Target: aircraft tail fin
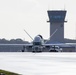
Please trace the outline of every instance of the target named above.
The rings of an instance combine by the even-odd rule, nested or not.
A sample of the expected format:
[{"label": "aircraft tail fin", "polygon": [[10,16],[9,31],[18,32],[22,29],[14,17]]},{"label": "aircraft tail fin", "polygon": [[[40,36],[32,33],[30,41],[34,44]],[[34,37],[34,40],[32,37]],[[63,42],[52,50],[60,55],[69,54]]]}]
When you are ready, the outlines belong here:
[{"label": "aircraft tail fin", "polygon": [[28,32],[24,29],[25,33],[33,40],[33,39]]},{"label": "aircraft tail fin", "polygon": [[49,39],[49,40],[45,42],[45,43],[49,41],[53,35],[57,32],[58,29],[56,29],[52,34]]}]

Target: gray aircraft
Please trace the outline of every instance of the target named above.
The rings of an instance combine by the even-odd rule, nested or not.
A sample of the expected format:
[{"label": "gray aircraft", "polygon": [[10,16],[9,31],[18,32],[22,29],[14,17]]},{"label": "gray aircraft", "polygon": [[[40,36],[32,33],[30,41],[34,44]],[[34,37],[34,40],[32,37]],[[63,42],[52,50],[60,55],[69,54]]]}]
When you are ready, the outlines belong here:
[{"label": "gray aircraft", "polygon": [[[44,41],[43,37],[41,35],[37,35],[34,39],[28,34],[26,30],[24,30],[31,39],[33,40],[32,43],[28,44],[25,44],[25,48],[27,48],[27,47],[32,49],[32,52],[43,52],[44,49],[47,48],[49,49],[49,52],[61,52],[62,51],[59,47],[59,45],[62,45],[60,44],[47,44],[47,41]],[[55,30],[55,31],[51,36],[51,37],[55,34],[57,30]],[[49,40],[48,39],[48,41],[49,41]]]}]

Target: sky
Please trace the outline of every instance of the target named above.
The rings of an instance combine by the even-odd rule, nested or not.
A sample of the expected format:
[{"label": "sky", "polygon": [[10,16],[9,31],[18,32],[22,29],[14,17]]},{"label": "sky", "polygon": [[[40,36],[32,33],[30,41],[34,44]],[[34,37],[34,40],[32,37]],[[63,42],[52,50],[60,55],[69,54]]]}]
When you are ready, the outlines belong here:
[{"label": "sky", "polygon": [[76,4],[76,0],[0,0],[0,38],[4,38],[9,40],[12,39],[20,38],[26,41],[31,41],[31,40],[28,35],[24,32],[24,29],[30,34],[33,39],[36,35],[40,34],[42,35],[44,39],[48,39],[50,34],[49,35],[50,31],[49,33],[50,29],[50,24],[46,22],[49,20],[47,12],[49,10],[66,10],[67,12],[65,21],[66,20],[69,22],[65,23],[65,32],[64,30],[65,36],[64,34],[65,38],[76,39],[76,17],[75,19],[76,13],[76,9],[75,11]]}]

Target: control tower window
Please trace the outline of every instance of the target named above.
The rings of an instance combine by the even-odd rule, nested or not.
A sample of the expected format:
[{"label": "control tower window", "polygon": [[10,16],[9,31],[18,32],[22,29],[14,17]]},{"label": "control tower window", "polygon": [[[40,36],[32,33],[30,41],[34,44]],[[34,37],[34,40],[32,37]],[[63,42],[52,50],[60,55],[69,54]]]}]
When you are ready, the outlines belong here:
[{"label": "control tower window", "polygon": [[61,16],[54,16],[55,19],[58,19],[59,18],[60,20]]}]

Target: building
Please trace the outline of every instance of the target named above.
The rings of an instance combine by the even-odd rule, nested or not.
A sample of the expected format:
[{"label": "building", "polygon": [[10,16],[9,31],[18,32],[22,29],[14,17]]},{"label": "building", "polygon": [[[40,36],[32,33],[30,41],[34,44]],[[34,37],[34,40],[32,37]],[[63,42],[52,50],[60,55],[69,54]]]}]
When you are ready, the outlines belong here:
[{"label": "building", "polygon": [[66,22],[65,19],[66,15],[66,11],[64,10],[65,11],[60,10],[57,10],[53,11],[48,11],[48,13],[49,21],[48,21],[50,24],[50,41],[53,42],[63,42],[64,40],[64,22]]},{"label": "building", "polygon": [[[47,11],[48,13],[49,21],[46,21],[50,23],[50,41],[46,42],[49,43],[64,43],[64,45],[61,46],[63,50],[63,52],[76,52],[76,40],[64,38],[64,23],[68,21],[65,21],[66,13],[68,11],[64,10],[50,10],[52,11]],[[68,44],[65,46],[64,47],[65,44],[66,43],[70,43],[70,45]]]}]

